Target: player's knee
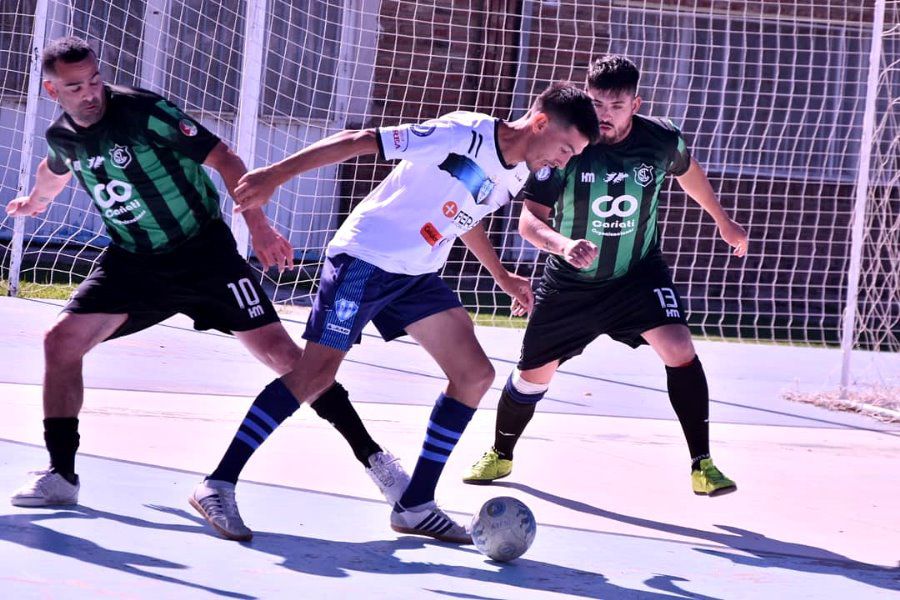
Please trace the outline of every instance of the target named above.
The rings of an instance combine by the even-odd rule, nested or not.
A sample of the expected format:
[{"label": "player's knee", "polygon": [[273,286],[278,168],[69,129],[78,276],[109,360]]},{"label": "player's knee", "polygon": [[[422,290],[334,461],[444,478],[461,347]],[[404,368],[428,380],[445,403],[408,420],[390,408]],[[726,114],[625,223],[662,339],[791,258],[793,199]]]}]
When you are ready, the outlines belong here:
[{"label": "player's knee", "polygon": [[525,380],[521,375],[521,371],[515,370],[509,377],[504,387],[506,394],[515,402],[521,404],[535,404],[541,400],[549,389],[549,384],[545,383],[535,383]]},{"label": "player's knee", "polygon": [[495,369],[489,361],[485,360],[477,365],[470,367],[451,379],[458,387],[466,391],[468,396],[480,397],[488,391],[493,383],[495,375]]},{"label": "player's knee", "polygon": [[302,357],[302,350],[293,340],[289,339],[280,339],[266,350],[263,360],[270,369],[280,374],[286,373],[292,370],[299,362]]},{"label": "player's knee", "polygon": [[56,324],[47,331],[44,336],[44,354],[47,362],[53,364],[65,363],[79,360],[87,353],[90,348],[84,337],[63,324]]}]

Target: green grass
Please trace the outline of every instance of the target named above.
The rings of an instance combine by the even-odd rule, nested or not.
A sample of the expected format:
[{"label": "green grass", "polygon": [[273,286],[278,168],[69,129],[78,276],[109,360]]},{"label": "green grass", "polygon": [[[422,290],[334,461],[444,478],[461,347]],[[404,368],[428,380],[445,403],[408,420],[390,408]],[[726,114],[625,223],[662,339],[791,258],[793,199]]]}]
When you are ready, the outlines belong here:
[{"label": "green grass", "polygon": [[[77,286],[76,284],[52,284],[29,282],[20,282],[18,296],[22,298],[64,300],[68,299]],[[9,295],[9,282],[3,279],[0,283],[0,295],[5,296]]]}]

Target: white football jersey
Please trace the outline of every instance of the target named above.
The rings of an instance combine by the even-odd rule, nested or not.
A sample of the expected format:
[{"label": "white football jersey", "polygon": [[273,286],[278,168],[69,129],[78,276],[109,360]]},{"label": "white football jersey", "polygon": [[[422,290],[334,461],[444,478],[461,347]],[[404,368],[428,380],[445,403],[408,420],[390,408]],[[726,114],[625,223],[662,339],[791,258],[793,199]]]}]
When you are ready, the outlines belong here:
[{"label": "white football jersey", "polygon": [[423,123],[377,128],[377,138],[382,156],[386,159],[403,159],[386,178],[353,210],[327,247],[329,257],[344,253],[359,258],[391,273],[416,275],[438,271],[445,263],[455,238],[471,229],[486,215],[507,204],[522,188],[529,173],[525,164],[507,165],[500,156],[497,135],[500,121],[485,114],[459,111]]}]

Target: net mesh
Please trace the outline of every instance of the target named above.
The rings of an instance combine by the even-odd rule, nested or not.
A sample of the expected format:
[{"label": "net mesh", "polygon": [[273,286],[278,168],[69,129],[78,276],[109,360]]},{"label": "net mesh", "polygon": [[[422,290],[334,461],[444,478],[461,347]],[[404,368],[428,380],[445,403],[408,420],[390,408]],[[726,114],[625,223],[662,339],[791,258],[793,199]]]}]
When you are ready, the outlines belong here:
[{"label": "net mesh", "polygon": [[[493,0],[440,2],[421,0],[265,0],[263,39],[248,39],[246,0],[98,0],[87,4],[49,0],[46,22],[35,28],[36,0],[5,0],[0,3],[0,33],[6,52],[0,55],[0,182],[4,202],[30,189],[31,181],[21,181],[22,164],[33,166],[47,153],[43,133],[57,111],[46,95],[28,100],[27,89],[34,31],[47,40],[70,33],[88,38],[98,51],[107,80],[149,88],[172,98],[233,146],[242,99],[258,98],[255,151],[242,156],[251,167],[271,163],[337,130],[422,121],[456,109],[479,110],[507,119],[522,116],[536,93],[555,79],[583,80],[589,59],[605,52],[625,53],[642,68],[643,113],[673,119],[683,130],[694,155],[706,169],[721,202],[751,234],[750,256],[734,259],[710,219],[674,183],[660,201],[663,249],[690,310],[690,321],[697,334],[750,341],[773,340],[819,345],[838,343],[849,275],[852,216],[861,140],[874,4],[830,0],[765,2],[600,2]],[[900,189],[898,104],[900,100],[900,3],[887,1],[879,83],[875,137],[866,217],[855,344],[864,349],[900,351]],[[370,156],[299,176],[279,189],[265,212],[295,248],[301,269],[287,273],[259,272],[276,302],[308,305],[320,270],[324,247],[345,216],[392,167]],[[23,283],[78,284],[108,241],[85,193],[71,185],[43,216],[26,220],[20,278]],[[508,301],[473,257],[458,243],[443,273],[471,310],[485,316],[507,315]],[[544,257],[516,235],[517,203],[489,217],[486,226],[504,261],[521,274],[538,277]],[[263,44],[260,90],[241,90],[242,62],[249,44]],[[12,252],[12,219],[0,220],[4,280],[8,277]],[[37,112],[34,132],[22,131],[28,107]],[[20,156],[26,134],[34,141],[31,156]],[[230,199],[223,206],[230,219]]]}]

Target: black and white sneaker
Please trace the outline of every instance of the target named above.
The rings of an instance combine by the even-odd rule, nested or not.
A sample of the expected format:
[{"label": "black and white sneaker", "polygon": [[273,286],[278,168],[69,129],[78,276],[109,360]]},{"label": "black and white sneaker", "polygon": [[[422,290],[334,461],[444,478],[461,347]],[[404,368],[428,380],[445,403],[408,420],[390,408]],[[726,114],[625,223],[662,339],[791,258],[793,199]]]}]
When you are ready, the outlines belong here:
[{"label": "black and white sneaker", "polygon": [[196,486],[189,499],[190,505],[199,512],[216,531],[228,539],[239,541],[248,541],[252,539],[252,531],[246,527],[239,513],[235,497],[235,485],[229,482],[218,480],[205,480]]},{"label": "black and white sneaker", "polygon": [[400,533],[428,536],[446,542],[461,544],[473,544],[471,534],[462,526],[457,523],[433,502],[432,501],[410,509],[399,511],[399,505],[390,513],[391,528]]}]

